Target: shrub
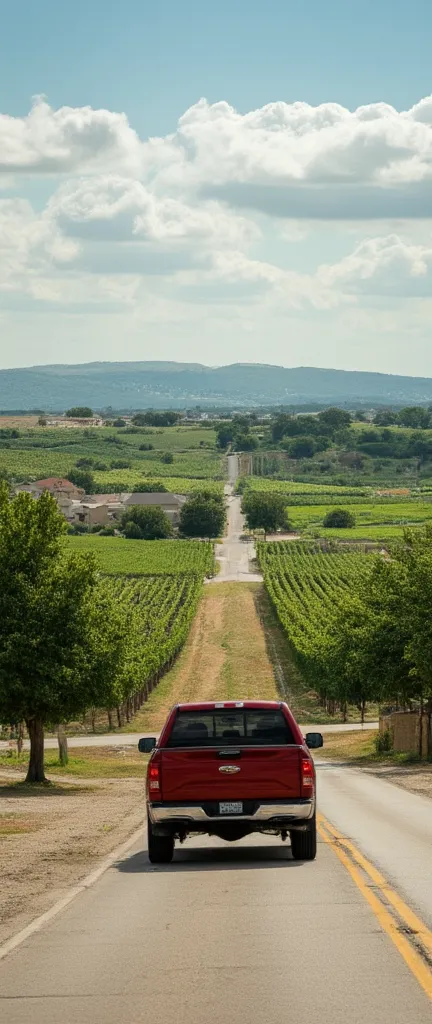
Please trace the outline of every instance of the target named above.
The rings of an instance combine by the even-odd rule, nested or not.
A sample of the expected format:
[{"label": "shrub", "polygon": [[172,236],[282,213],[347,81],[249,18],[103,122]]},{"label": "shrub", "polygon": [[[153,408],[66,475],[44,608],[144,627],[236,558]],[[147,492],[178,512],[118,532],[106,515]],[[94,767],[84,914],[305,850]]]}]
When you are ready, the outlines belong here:
[{"label": "shrub", "polygon": [[128,507],[122,517],[121,524],[124,533],[127,538],[150,540],[162,539],[170,537],[172,533],[172,529],[170,521],[164,511],[160,506],[146,506],[137,505]]},{"label": "shrub", "polygon": [[172,453],[171,452],[168,452],[164,453],[161,459],[161,461],[165,464],[172,464],[174,461],[174,457]]},{"label": "shrub", "polygon": [[323,526],[330,528],[350,528],[354,527],[356,522],[355,515],[347,509],[339,508],[335,508],[328,512],[324,519]]},{"label": "shrub", "polygon": [[393,747],[393,736],[392,732],[390,728],[386,728],[383,732],[378,733],[374,740],[376,752],[378,754],[392,751]]},{"label": "shrub", "polygon": [[130,468],[131,464],[130,461],[123,459],[119,459],[115,460],[112,460],[110,466],[111,464],[111,469],[126,469]]},{"label": "shrub", "polygon": [[154,449],[154,445],[150,443],[144,443],[139,446],[139,450],[142,451],[149,451]]},{"label": "shrub", "polygon": [[119,428],[124,427],[126,426],[126,422],[123,418],[118,418],[113,420],[113,426]]}]

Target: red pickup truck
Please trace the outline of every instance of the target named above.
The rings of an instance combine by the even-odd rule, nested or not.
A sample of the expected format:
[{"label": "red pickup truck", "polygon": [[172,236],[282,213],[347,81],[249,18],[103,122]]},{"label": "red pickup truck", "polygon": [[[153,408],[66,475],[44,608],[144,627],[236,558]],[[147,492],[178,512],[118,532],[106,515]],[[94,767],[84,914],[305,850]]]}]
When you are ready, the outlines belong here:
[{"label": "red pickup truck", "polygon": [[310,733],[303,737],[286,703],[265,701],[235,701],[176,705],[171,711],[159,739],[145,738],[139,741],[139,750],[144,753],[151,752],[147,775],[148,851],[151,863],[168,863],[172,860],[176,838],[181,842],[194,833],[214,835],[228,841],[238,840],[253,832],[280,836],[284,841],[290,834],[292,854],[295,859],[312,860],[316,857],[315,770],[309,748],[322,747],[322,734]]}]

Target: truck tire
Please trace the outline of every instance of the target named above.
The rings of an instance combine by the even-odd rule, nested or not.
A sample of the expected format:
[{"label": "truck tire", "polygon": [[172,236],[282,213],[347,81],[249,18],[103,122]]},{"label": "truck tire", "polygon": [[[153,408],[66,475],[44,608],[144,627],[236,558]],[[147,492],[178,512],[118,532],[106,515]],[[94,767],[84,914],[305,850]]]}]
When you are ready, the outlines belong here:
[{"label": "truck tire", "polygon": [[162,836],[154,835],[150,819],[148,817],[148,855],[149,859],[152,864],[168,864],[172,862],[174,851],[174,838],[170,836]]},{"label": "truck tire", "polygon": [[290,835],[292,856],[294,860],[314,860],[317,852],[317,844],[316,821],[315,817],[306,831],[291,831]]}]

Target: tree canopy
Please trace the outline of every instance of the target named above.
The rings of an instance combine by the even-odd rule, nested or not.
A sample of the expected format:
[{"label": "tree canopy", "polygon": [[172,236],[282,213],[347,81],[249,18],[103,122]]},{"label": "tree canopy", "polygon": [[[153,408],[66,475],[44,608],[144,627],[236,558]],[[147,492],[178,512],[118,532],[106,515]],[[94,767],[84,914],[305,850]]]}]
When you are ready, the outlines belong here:
[{"label": "tree canopy", "polygon": [[225,504],[223,496],[204,490],[192,495],[184,504],[181,509],[179,519],[179,532],[186,537],[195,537],[214,538],[222,535],[224,531],[226,516]]},{"label": "tree canopy", "polygon": [[0,614],[2,625],[0,637],[0,720],[18,723],[25,720],[29,732],[31,745],[28,781],[44,781],[43,738],[45,724],[60,722],[83,713],[92,705],[109,705],[120,677],[128,640],[127,625],[118,609],[100,584],[96,562],[91,555],[67,555],[60,544],[65,522],[52,496],[46,491],[38,500],[23,492],[11,500],[4,484],[0,489]]},{"label": "tree canopy", "polygon": [[281,494],[246,490],[243,496],[242,505],[242,511],[245,516],[247,527],[251,530],[261,529],[266,534],[282,528],[288,528],[288,520],[286,506],[286,498]]},{"label": "tree canopy", "polygon": [[172,527],[169,519],[160,505],[132,505],[127,508],[121,519],[121,528],[128,539],[152,540],[169,538],[172,533]]},{"label": "tree canopy", "polygon": [[67,410],[65,414],[67,418],[84,419],[93,418],[93,411],[90,407],[84,406],[77,406],[71,408]]}]

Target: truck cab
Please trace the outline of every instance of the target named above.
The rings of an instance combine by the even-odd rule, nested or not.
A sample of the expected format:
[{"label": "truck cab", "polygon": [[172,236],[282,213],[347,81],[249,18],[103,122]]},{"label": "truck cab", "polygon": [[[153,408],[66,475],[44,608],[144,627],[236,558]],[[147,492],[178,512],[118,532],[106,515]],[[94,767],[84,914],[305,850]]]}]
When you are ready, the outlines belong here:
[{"label": "truck cab", "polygon": [[176,840],[183,842],[188,836],[200,834],[214,835],[231,843],[255,832],[280,836],[283,841],[290,835],[293,857],[309,861],[316,856],[316,776],[310,749],[322,746],[322,734],[310,733],[304,738],[286,703],[263,701],[236,701],[176,705],[170,713],[160,737],[140,740],[139,750],[151,753],[147,774],[148,849],[151,863],[169,863],[172,859]]}]

